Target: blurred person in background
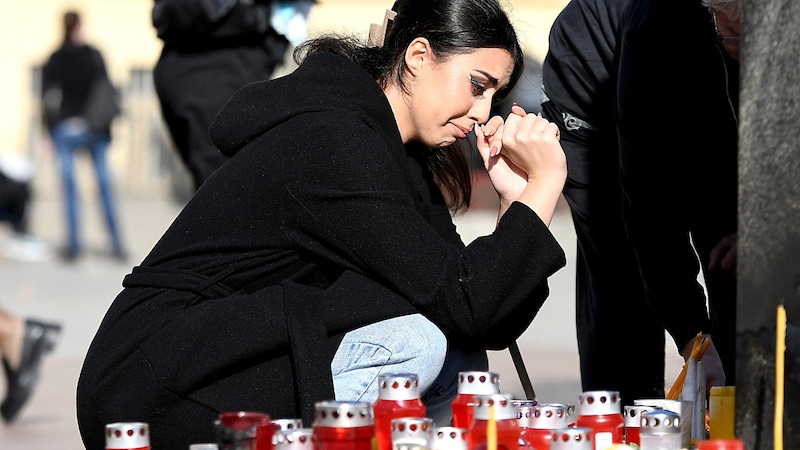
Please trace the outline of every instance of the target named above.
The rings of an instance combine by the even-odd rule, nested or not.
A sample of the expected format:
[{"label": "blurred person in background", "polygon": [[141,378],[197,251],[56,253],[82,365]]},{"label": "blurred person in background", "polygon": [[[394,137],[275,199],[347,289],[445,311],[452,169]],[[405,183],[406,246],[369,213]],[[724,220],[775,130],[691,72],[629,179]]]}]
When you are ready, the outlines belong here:
[{"label": "blurred person in background", "polygon": [[33,174],[32,164],[25,158],[10,152],[0,152],[0,222],[8,222],[11,229],[11,235],[0,243],[0,257],[22,261],[43,261],[50,258],[50,250],[48,245],[43,241],[30,233],[29,226],[30,205],[32,198],[32,189],[31,185]]},{"label": "blurred person in background", "polygon": [[305,19],[311,8],[311,1],[263,0],[246,1],[172,0],[155,0],[152,12],[152,23],[164,45],[154,71],[154,81],[163,117],[179,156],[191,176],[195,190],[228,158],[219,152],[209,136],[209,128],[216,115],[236,90],[247,84],[271,78],[277,67],[283,62],[291,43],[296,45],[305,38]]},{"label": "blurred person in background", "polygon": [[122,262],[128,257],[121,237],[110,172],[107,161],[107,152],[111,138],[110,123],[96,129],[87,122],[87,106],[93,83],[108,77],[103,57],[97,49],[85,42],[79,12],[69,11],[63,14],[63,40],[59,48],[51,54],[43,69],[42,90],[46,124],[57,154],[63,185],[68,238],[62,253],[64,260],[70,262],[76,260],[83,251],[79,227],[79,194],[74,172],[74,160],[79,151],[86,150],[91,156],[110,241],[111,257]]}]

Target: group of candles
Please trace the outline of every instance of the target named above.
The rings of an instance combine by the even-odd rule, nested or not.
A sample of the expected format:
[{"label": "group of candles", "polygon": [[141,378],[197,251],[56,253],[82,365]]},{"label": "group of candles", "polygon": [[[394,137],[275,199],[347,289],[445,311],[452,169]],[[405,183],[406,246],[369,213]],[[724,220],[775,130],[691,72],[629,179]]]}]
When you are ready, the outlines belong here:
[{"label": "group of candles", "polygon": [[[498,375],[491,372],[461,372],[459,376],[458,394],[452,404],[452,422],[446,426],[436,426],[432,419],[425,417],[426,409],[421,399],[417,374],[406,373],[382,374],[379,379],[379,397],[375,403],[339,401],[323,401],[315,404],[315,418],[312,427],[304,428],[301,419],[272,419],[264,412],[223,412],[214,424],[219,442],[190,445],[190,450],[526,450],[617,450],[624,449],[659,450],[680,450],[690,448],[683,438],[680,413],[645,403],[623,408],[617,391],[591,391],[580,394],[577,412],[574,405],[523,400],[500,392]],[[106,426],[106,450],[150,450],[146,423],[113,423]],[[696,450],[745,450],[741,440],[715,440],[697,442]]]}]

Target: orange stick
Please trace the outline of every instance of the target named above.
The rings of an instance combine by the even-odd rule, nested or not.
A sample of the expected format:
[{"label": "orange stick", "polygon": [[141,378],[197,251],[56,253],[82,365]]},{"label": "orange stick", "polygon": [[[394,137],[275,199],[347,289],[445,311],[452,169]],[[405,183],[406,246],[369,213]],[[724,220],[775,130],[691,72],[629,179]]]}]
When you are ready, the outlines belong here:
[{"label": "orange stick", "polygon": [[[683,386],[687,373],[689,363],[687,359],[679,375],[665,398],[671,400],[676,400],[682,391]],[[697,335],[694,342],[690,357],[695,359],[696,361],[700,361],[712,341],[708,338],[702,338],[702,332]]]},{"label": "orange stick", "polygon": [[[681,371],[670,389],[669,393],[667,394],[666,399],[675,400],[682,390],[682,386],[685,380],[687,369],[688,371],[688,361],[686,361],[683,366]],[[698,347],[702,338],[702,332],[699,332],[695,338],[693,344],[690,354],[693,354]]]},{"label": "orange stick", "polygon": [[687,373],[688,366],[688,362],[683,365],[682,370],[676,379],[674,383],[666,397],[666,399],[671,400],[676,400],[682,391],[682,389]]}]

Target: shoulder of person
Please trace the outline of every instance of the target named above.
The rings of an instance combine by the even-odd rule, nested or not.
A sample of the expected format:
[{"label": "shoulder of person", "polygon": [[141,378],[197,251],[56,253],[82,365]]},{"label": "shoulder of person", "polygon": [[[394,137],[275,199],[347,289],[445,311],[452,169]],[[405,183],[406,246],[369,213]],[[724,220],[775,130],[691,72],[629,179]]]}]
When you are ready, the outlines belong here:
[{"label": "shoulder of person", "polygon": [[91,44],[85,44],[86,51],[90,53],[95,57],[97,57],[102,58],[102,52],[95,46]]},{"label": "shoulder of person", "polygon": [[104,69],[105,67],[105,61],[102,52],[96,47],[90,44],[86,44],[86,53],[89,54],[93,62],[96,67]]}]

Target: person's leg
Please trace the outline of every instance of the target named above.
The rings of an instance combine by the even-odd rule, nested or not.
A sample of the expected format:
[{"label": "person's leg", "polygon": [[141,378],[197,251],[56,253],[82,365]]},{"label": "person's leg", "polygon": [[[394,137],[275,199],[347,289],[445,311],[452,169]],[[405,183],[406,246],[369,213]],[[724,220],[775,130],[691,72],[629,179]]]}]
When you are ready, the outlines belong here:
[{"label": "person's leg", "polygon": [[12,315],[0,308],[0,355],[7,361],[10,366],[14,368],[18,367],[21,359],[22,349],[22,344],[24,333],[25,323],[23,319]]},{"label": "person's leg", "polygon": [[64,250],[64,256],[68,261],[76,258],[80,252],[81,248],[78,229],[78,204],[77,191],[74,178],[73,161],[75,152],[81,145],[82,140],[87,130],[85,126],[80,130],[70,123],[61,123],[53,129],[52,137],[57,153],[62,181],[63,194],[67,227],[67,240]]},{"label": "person's leg", "polygon": [[53,350],[59,339],[61,327],[59,324],[42,322],[34,320],[19,318],[0,308],[0,353],[2,357],[2,363],[6,379],[6,394],[0,406],[0,414],[7,423],[13,421],[30,397],[37,383],[42,359],[45,355]]},{"label": "person's leg", "polygon": [[421,393],[425,393],[438,377],[444,364],[447,351],[447,341],[442,332],[431,322],[418,313],[390,319],[365,326],[346,333],[335,354],[331,364],[336,401],[359,401],[373,403],[378,399],[378,378],[381,373],[415,373],[419,379]]},{"label": "person's leg", "polygon": [[576,325],[580,362],[582,387],[583,391],[604,390],[619,391],[624,403],[631,404],[637,398],[658,398],[664,396],[665,346],[664,330],[650,308],[646,298],[634,251],[627,238],[621,211],[621,194],[618,176],[617,138],[615,133],[602,134],[597,128],[575,117],[567,116],[550,102],[543,103],[543,115],[561,128],[561,143],[567,157],[569,172],[563,193],[570,207],[577,238],[576,293]]},{"label": "person's leg", "polygon": [[110,137],[106,134],[97,135],[93,134],[89,142],[89,148],[98,184],[98,188],[104,212],[105,219],[112,246],[112,255],[117,258],[125,258],[125,252],[120,235],[117,218],[117,214],[114,201],[113,183],[110,177],[107,161],[107,153]]},{"label": "person's leg", "polygon": [[236,90],[249,83],[269,79],[275,67],[281,60],[277,59],[261,45],[221,48],[200,52],[182,52],[171,49],[165,49],[158,61],[154,73],[155,85],[164,118],[180,157],[190,172],[196,189],[220,166],[227,161],[227,157],[221,154],[210,138],[208,130],[218,113]]}]

